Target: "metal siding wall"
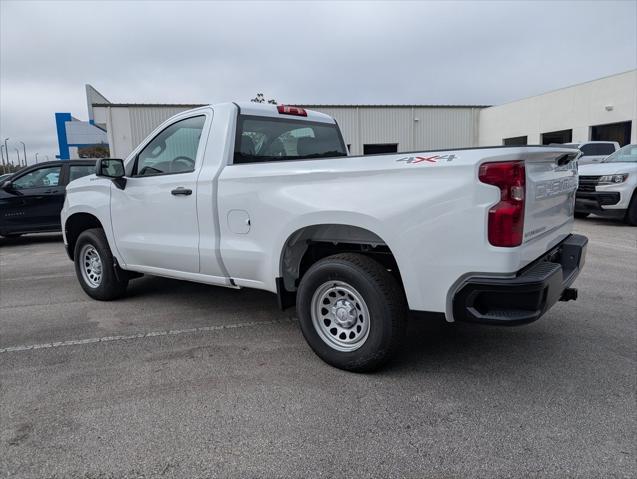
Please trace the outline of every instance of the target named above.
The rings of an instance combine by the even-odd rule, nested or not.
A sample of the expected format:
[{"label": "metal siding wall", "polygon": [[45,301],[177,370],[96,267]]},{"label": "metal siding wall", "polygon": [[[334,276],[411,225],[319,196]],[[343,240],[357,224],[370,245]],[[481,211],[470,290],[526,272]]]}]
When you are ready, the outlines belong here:
[{"label": "metal siding wall", "polygon": [[350,154],[355,155],[362,154],[362,149],[358,146],[361,144],[358,132],[358,124],[357,107],[333,107],[331,108],[323,108],[316,110],[331,116],[336,119],[343,135],[345,143],[351,145]]},{"label": "metal siding wall", "polygon": [[361,153],[363,144],[398,143],[398,151],[408,151],[413,149],[412,140],[412,123],[411,108],[389,108],[391,107],[379,108],[370,107],[368,108],[359,108],[360,117],[361,139]]},{"label": "metal siding wall", "polygon": [[475,109],[471,108],[415,108],[414,117],[419,119],[415,128],[415,149],[434,149],[459,148],[477,146],[477,126]]},{"label": "metal siding wall", "polygon": [[158,126],[163,122],[172,116],[180,112],[190,109],[190,107],[129,107],[131,127],[131,141],[134,149],[139,144]]},{"label": "metal siding wall", "polygon": [[[478,126],[479,108],[429,107],[379,107],[353,106],[351,107],[314,107],[313,109],[332,116],[337,120],[342,131],[346,144],[351,144],[351,155],[363,155],[363,144],[398,143],[398,151],[407,151],[470,147],[478,145]],[[418,118],[418,123],[413,119]]]},{"label": "metal siding wall", "polygon": [[[469,147],[478,145],[478,117],[480,108],[428,107],[416,107],[330,106],[312,108],[334,117],[339,123],[346,144],[351,144],[351,155],[363,155],[363,144],[398,143],[398,151],[406,151]],[[131,150],[117,135],[112,135],[115,142],[122,145],[112,150],[128,154],[161,123],[170,117],[190,107],[155,107],[133,106],[126,108],[130,121],[130,127],[117,120],[114,130],[118,131],[122,128],[130,128],[129,138],[132,146]],[[414,118],[420,119],[415,123]]]}]

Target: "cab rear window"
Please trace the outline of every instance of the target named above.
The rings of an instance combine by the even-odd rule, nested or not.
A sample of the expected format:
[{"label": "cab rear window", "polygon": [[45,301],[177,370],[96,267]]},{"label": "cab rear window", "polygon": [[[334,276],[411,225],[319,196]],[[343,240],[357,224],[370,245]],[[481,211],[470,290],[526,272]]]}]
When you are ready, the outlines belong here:
[{"label": "cab rear window", "polygon": [[346,148],[339,130],[336,124],[323,123],[299,120],[240,115],[238,119],[238,124],[234,155],[234,164],[287,160],[314,159],[332,157],[347,156]]},{"label": "cab rear window", "polygon": [[584,145],[579,149],[582,151],[583,156],[594,156],[609,155],[615,151],[615,146],[610,143],[592,143]]}]

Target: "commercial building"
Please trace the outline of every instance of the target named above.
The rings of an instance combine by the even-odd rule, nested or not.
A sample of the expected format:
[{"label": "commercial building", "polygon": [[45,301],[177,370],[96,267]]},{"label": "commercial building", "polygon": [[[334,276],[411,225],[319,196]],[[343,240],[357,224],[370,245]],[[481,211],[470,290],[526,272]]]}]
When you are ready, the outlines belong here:
[{"label": "commercial building", "polygon": [[[465,147],[476,146],[478,141],[478,119],[481,106],[397,105],[302,105],[307,108],[323,112],[334,117],[338,122],[351,153],[355,155],[388,152]],[[200,106],[193,104],[180,105],[170,104],[130,104],[98,103],[92,105],[95,122],[103,125],[107,133],[112,155],[116,157],[125,157],[154,129],[162,122],[178,112]]]},{"label": "commercial building", "polygon": [[617,141],[622,145],[630,143],[637,143],[637,69],[627,72],[560,89],[540,95],[484,109],[480,113],[479,145],[516,145],[562,143],[595,140],[608,140]]},{"label": "commercial building", "polygon": [[[331,115],[338,121],[351,154],[355,155],[379,153],[499,145],[543,144],[593,140],[613,140],[622,144],[637,143],[637,69],[627,72],[564,88],[540,95],[497,106],[473,105],[338,105],[310,104],[298,105]],[[106,137],[110,156],[124,158],[150,133],[161,123],[175,114],[202,105],[196,104],[156,104],[112,103],[88,84],[86,89],[90,131],[100,130]],[[65,143],[60,141],[60,158],[69,144],[68,137]],[[70,130],[79,129],[73,124]]]}]

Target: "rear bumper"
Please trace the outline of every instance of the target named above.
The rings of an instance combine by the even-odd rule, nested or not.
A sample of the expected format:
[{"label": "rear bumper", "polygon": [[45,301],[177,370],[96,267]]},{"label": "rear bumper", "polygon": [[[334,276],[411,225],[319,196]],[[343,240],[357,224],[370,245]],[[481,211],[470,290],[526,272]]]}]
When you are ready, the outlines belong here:
[{"label": "rear bumper", "polygon": [[454,320],[461,321],[507,325],[525,324],[537,320],[560,299],[567,300],[576,298],[576,290],[566,290],[575,280],[584,264],[588,239],[581,235],[571,235],[548,253],[510,277],[484,277],[474,276],[467,279],[453,297],[452,304]]}]

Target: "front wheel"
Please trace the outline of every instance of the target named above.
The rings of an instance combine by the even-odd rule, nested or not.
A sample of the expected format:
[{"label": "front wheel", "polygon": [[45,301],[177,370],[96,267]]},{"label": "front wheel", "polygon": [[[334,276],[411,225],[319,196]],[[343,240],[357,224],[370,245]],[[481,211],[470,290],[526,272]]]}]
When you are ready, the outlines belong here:
[{"label": "front wheel", "polygon": [[404,293],[398,282],[381,264],[363,255],[346,253],[327,257],[312,265],[300,282],[297,302],[301,328],[305,338],[316,354],[327,363],[341,369],[358,372],[367,372],[378,368],[385,364],[398,349],[405,332],[407,307]]},{"label": "front wheel", "polygon": [[101,228],[85,230],[78,238],[74,250],[74,259],[76,274],[81,286],[88,295],[94,299],[107,301],[118,298],[125,293],[128,283],[127,279],[121,280],[116,276],[114,260],[104,232]]},{"label": "front wheel", "polygon": [[634,192],[627,211],[626,213],[625,220],[626,223],[632,226],[637,226],[637,192]]}]

